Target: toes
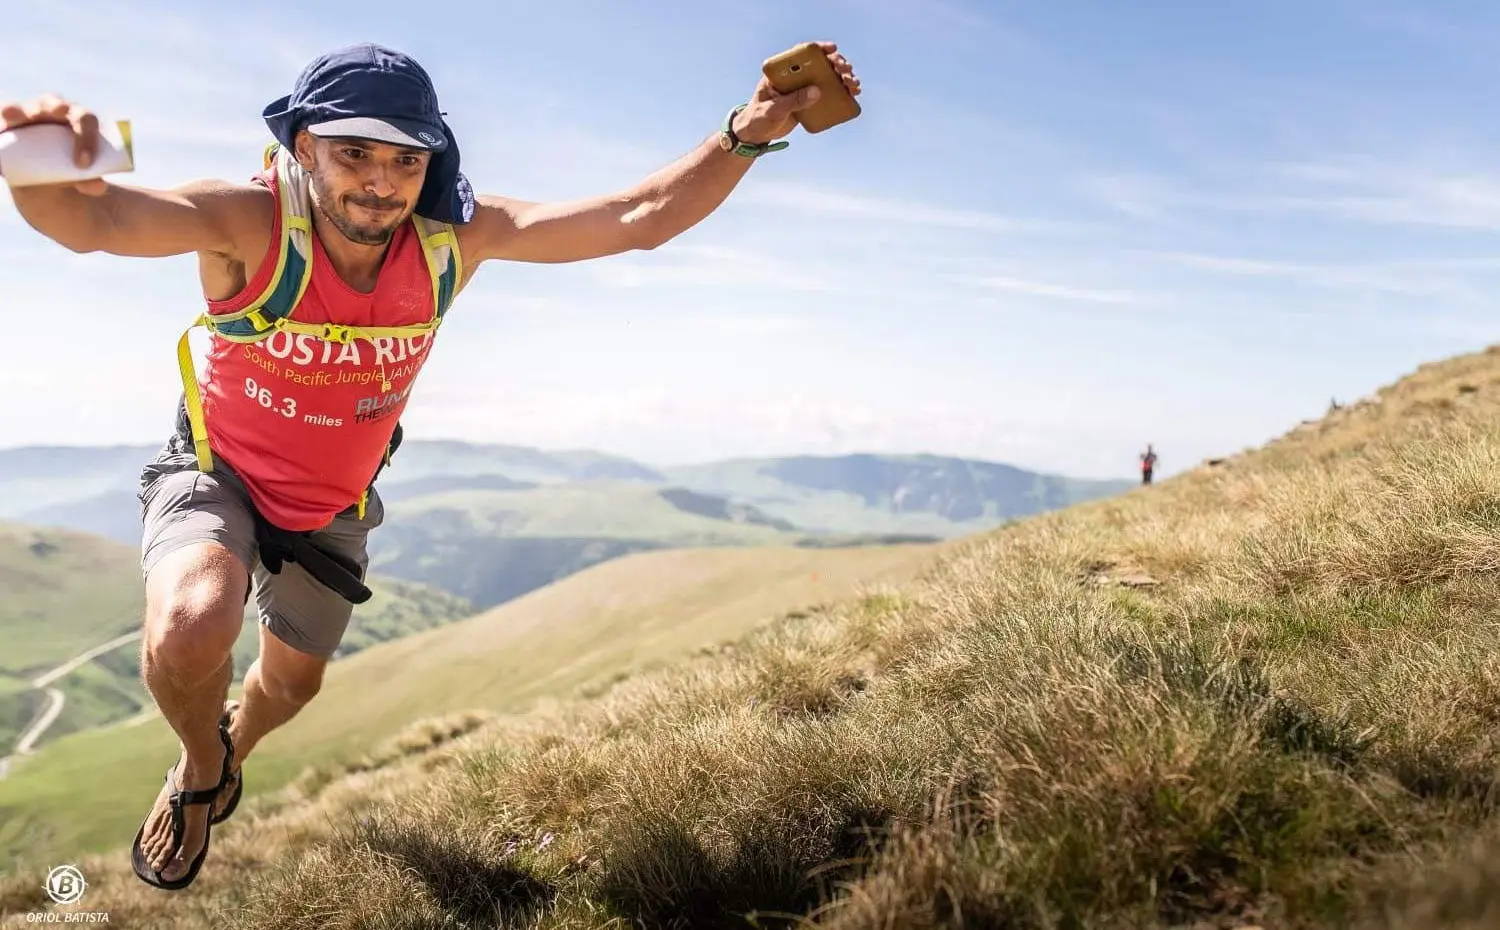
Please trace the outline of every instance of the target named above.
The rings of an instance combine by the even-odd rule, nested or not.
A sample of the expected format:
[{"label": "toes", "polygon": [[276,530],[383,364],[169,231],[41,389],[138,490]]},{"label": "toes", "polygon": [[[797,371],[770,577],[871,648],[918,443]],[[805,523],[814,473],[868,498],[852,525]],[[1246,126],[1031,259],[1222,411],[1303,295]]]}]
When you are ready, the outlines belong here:
[{"label": "toes", "polygon": [[153,867],[159,870],[164,863],[164,857],[165,845],[162,834],[162,822],[159,814],[153,814],[151,819],[148,823],[141,844],[143,854]]},{"label": "toes", "polygon": [[170,824],[159,825],[147,848],[148,856],[154,868],[159,871],[168,863],[171,850],[171,835]]},{"label": "toes", "polygon": [[155,805],[148,818],[141,844],[142,854],[155,871],[161,872],[169,863],[172,850],[172,814],[167,796],[164,793],[157,798]]}]

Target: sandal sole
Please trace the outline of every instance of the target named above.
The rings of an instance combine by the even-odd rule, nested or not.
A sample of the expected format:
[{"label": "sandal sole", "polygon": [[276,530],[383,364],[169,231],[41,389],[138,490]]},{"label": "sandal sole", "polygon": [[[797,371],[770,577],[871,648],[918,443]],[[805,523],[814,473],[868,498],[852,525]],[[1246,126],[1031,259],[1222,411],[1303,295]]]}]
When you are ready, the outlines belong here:
[{"label": "sandal sole", "polygon": [[[153,869],[145,857],[140,845],[151,816],[149,812],[133,840],[131,855],[133,872],[142,882],[162,890],[174,891],[186,889],[197,878],[210,847],[213,824],[211,816],[205,824],[205,833],[202,847],[187,871],[181,878],[170,881],[163,880],[159,872]],[[173,815],[172,819],[174,850],[180,851],[185,829],[185,807],[201,804],[212,805],[223,788],[229,775],[228,767],[233,751],[227,728],[221,719],[219,730],[226,752],[219,782],[211,789],[173,791],[171,796]],[[170,785],[175,765],[167,771],[166,779]],[[183,803],[176,801],[185,794],[191,799]]]}]

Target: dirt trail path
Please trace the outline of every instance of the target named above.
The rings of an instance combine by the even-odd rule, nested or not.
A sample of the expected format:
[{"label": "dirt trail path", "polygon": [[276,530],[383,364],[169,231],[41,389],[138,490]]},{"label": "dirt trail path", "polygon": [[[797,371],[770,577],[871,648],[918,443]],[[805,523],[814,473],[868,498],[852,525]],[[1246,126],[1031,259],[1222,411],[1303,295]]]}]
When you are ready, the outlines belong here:
[{"label": "dirt trail path", "polygon": [[0,780],[7,776],[13,759],[30,753],[37,742],[59,717],[65,706],[65,694],[59,689],[50,687],[54,682],[95,658],[139,639],[141,633],[137,631],[119,637],[94,647],[33,679],[31,684],[34,689],[45,689],[48,700],[48,704],[36,721],[23,733],[17,742],[13,755],[0,758]]}]

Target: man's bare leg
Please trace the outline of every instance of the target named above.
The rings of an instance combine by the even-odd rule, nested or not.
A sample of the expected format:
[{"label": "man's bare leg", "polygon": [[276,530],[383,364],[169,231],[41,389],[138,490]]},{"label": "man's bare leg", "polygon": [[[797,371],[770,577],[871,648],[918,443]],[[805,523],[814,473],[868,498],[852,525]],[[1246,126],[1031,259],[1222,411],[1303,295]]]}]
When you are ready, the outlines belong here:
[{"label": "man's bare leg", "polygon": [[[294,649],[260,626],[259,631],[260,651],[257,659],[246,672],[243,687],[243,696],[231,719],[230,732],[235,751],[232,768],[236,772],[253,749],[267,734],[291,720],[317,693],[321,685],[327,660]],[[225,807],[231,794],[231,789],[224,792],[214,806],[215,816]]]},{"label": "man's bare leg", "polygon": [[170,786],[165,784],[147,821],[140,847],[148,860],[167,882],[183,876],[203,846],[209,806],[193,804],[185,808],[186,826],[180,850],[173,856],[172,818],[168,800],[172,790],[207,790],[219,784],[225,751],[218,733],[218,723],[232,675],[232,648],[241,628],[249,576],[245,565],[227,549],[214,543],[199,543],[179,550],[163,558],[149,573],[146,583],[146,612],[142,651],[142,669],[146,687],[180,740],[182,755]]}]

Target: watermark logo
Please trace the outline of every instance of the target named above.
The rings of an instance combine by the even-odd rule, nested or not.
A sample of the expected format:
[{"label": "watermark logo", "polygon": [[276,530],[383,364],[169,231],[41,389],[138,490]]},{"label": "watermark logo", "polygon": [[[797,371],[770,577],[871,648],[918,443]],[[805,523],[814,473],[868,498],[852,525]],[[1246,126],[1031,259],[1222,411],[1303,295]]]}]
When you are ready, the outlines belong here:
[{"label": "watermark logo", "polygon": [[[58,905],[65,906],[78,903],[83,897],[88,884],[80,870],[74,864],[56,866],[48,874],[43,887],[48,896]],[[58,923],[109,923],[109,912],[69,912],[47,911],[26,914],[27,923],[53,924]]]},{"label": "watermark logo", "polygon": [[81,871],[72,865],[64,865],[53,868],[49,873],[44,888],[53,901],[62,905],[68,905],[76,903],[83,897],[87,883]]}]

